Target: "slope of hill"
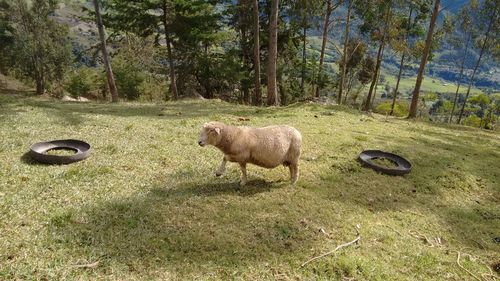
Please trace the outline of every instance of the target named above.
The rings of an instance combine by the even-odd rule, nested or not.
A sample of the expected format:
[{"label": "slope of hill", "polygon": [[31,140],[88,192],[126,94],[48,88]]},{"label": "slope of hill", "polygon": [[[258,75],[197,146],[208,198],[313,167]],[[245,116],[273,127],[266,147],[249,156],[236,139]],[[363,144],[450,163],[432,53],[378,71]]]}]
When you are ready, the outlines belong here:
[{"label": "slope of hill", "polygon": [[[228,280],[465,280],[469,274],[455,264],[459,250],[463,267],[478,276],[491,273],[490,267],[500,262],[500,234],[499,134],[460,126],[442,126],[375,115],[371,117],[342,107],[301,104],[283,108],[255,108],[214,101],[189,101],[161,104],[139,104],[65,103],[2,94],[0,98],[0,233],[0,280]],[[200,148],[197,144],[200,125],[209,120],[248,125],[289,124],[298,128],[303,134],[303,152],[300,163],[301,177],[296,187],[289,184],[288,170],[282,167],[270,170],[249,166],[249,185],[239,188],[239,167],[229,163],[225,176],[219,178],[213,175],[223,155],[213,147]],[[23,156],[33,142],[66,138],[84,139],[92,145],[93,151],[89,159],[69,165],[40,165]],[[381,149],[401,154],[413,163],[413,171],[405,177],[386,176],[360,166],[355,157],[364,149]],[[356,226],[360,228],[361,242],[301,267],[302,263],[356,237]],[[238,116],[249,116],[250,122],[238,122]]]}]

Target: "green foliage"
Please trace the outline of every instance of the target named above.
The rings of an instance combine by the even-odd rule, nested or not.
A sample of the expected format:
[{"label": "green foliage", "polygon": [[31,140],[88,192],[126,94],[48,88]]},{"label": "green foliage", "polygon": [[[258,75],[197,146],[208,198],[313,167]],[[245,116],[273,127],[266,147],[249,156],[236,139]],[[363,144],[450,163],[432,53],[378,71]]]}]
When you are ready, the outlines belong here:
[{"label": "green foliage", "polygon": [[81,67],[70,72],[67,76],[64,82],[64,86],[66,90],[74,97],[84,96],[89,94],[90,91],[98,90],[99,83],[102,78],[97,69],[93,68],[85,67]]},{"label": "green foliage", "polygon": [[[395,103],[393,115],[399,117],[404,117],[408,115],[409,110],[409,106],[407,102],[401,101],[402,102],[397,102]],[[388,101],[386,102],[381,103],[375,108],[375,112],[379,113],[380,114],[387,115],[390,113],[391,109],[392,102]]]},{"label": "green foliage", "polygon": [[134,100],[138,99],[141,94],[141,84],[145,81],[145,76],[143,72],[139,66],[135,64],[122,55],[119,55],[114,58],[113,63],[113,70],[116,84],[118,92],[120,96],[129,100]]},{"label": "green foliage", "polygon": [[157,78],[150,76],[145,79],[142,82],[138,87],[138,90],[140,94],[138,101],[157,102],[169,99],[169,86],[166,81],[162,78]]},{"label": "green foliage", "polygon": [[33,0],[34,1],[20,0],[19,1],[7,2],[9,4],[3,8],[8,10],[8,20],[11,27],[12,44],[10,44],[5,52],[9,59],[8,66],[17,70],[18,73],[35,81],[37,86],[37,93],[42,94],[49,84],[53,82],[62,80],[70,61],[70,53],[68,37],[68,26],[57,22],[50,16],[56,8],[57,1]]},{"label": "green foliage", "polygon": [[481,120],[482,119],[474,114],[470,114],[464,121],[464,125],[475,127],[480,127]]}]

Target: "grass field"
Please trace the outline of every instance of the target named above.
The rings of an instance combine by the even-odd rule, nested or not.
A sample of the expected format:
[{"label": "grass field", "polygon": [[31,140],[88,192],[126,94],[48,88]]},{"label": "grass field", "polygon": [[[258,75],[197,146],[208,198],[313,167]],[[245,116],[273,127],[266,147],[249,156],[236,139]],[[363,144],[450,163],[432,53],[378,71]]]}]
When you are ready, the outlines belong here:
[{"label": "grass field", "polygon": [[[500,134],[458,126],[447,126],[360,114],[341,107],[304,104],[275,109],[240,106],[217,101],[184,101],[157,105],[125,103],[115,105],[95,103],[68,103],[0,92],[0,280],[160,280],[179,279],[226,280],[474,280],[473,274],[483,280],[498,280],[500,275],[492,269],[500,263]],[[238,165],[230,164],[224,178],[215,178],[215,171],[222,156],[214,147],[199,148],[197,141],[200,125],[209,120],[218,120],[233,124],[244,124],[236,119],[240,116],[250,117],[248,124],[258,126],[283,123],[297,127],[303,133],[303,153],[300,164],[301,178],[296,186],[289,186],[287,170],[282,167],[270,170],[249,166],[249,185],[240,188]],[[90,158],[70,165],[50,166],[33,163],[25,154],[33,142],[74,137],[89,142],[93,148]],[[363,149],[380,149],[400,154],[413,162],[413,171],[405,177],[386,176],[360,166],[355,158]],[[359,224],[360,242],[301,267],[302,262],[354,239]],[[461,267],[456,263],[459,251]]]}]

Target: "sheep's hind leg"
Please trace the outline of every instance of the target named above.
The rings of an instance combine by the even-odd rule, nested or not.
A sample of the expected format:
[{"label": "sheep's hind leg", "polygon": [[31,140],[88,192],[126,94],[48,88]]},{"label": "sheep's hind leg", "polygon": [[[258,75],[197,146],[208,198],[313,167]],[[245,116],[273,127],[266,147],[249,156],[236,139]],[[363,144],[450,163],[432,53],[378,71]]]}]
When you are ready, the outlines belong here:
[{"label": "sheep's hind leg", "polygon": [[217,171],[216,172],[216,176],[222,176],[222,175],[225,171],[226,163],[227,161],[225,156],[224,156],[222,161]]},{"label": "sheep's hind leg", "polygon": [[240,164],[240,168],[242,173],[240,183],[241,186],[244,186],[247,182],[247,178],[246,163],[238,163]]},{"label": "sheep's hind leg", "polygon": [[293,185],[297,182],[299,174],[298,164],[296,163],[294,164],[290,164],[289,166],[291,181],[292,185]]}]

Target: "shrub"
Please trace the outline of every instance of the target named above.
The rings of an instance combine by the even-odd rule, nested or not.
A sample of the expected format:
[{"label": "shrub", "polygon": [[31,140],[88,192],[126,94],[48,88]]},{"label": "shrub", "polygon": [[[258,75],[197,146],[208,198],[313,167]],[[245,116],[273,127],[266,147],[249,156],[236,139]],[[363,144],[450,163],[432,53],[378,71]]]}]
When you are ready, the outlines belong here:
[{"label": "shrub", "polygon": [[141,94],[138,101],[158,102],[157,101],[169,100],[169,87],[166,81],[162,79],[160,80],[150,77],[149,77],[140,84],[138,88]]},{"label": "shrub", "polygon": [[471,115],[464,119],[464,125],[476,127],[478,127],[480,126],[481,118],[478,117],[474,114]]},{"label": "shrub", "polygon": [[[407,103],[405,102],[397,102],[394,107],[394,110],[393,115],[398,117],[402,117],[407,116],[409,111],[409,107]],[[390,113],[391,109],[391,104],[392,104],[391,100],[386,102],[381,103],[375,108],[375,112],[386,115]]]},{"label": "shrub", "polygon": [[76,69],[69,73],[66,77],[64,82],[64,86],[65,90],[69,92],[72,96],[76,98],[80,96],[85,96],[91,91],[95,90],[97,85],[99,84],[98,81],[101,78],[96,68],[82,67],[77,69]]},{"label": "shrub", "polygon": [[134,100],[138,99],[141,94],[141,85],[145,79],[145,75],[138,66],[118,55],[113,62],[113,69],[116,85],[118,91],[118,95],[125,98],[129,100]]}]

